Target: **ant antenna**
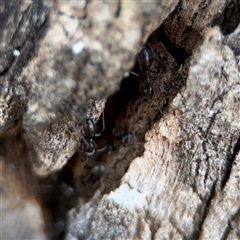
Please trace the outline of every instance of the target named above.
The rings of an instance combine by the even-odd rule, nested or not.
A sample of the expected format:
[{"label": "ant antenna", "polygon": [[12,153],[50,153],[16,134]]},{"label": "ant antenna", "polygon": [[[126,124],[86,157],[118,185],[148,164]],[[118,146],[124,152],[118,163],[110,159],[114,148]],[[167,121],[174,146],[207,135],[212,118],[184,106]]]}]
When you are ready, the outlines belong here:
[{"label": "ant antenna", "polygon": [[104,109],[103,112],[102,112],[100,117],[102,120],[102,128],[99,132],[98,130],[98,134],[97,132],[94,137],[98,137],[101,136],[101,131],[102,133],[105,129],[105,120]]},{"label": "ant antenna", "polygon": [[146,42],[151,50],[152,53],[153,51],[153,49],[151,45],[148,40]]}]

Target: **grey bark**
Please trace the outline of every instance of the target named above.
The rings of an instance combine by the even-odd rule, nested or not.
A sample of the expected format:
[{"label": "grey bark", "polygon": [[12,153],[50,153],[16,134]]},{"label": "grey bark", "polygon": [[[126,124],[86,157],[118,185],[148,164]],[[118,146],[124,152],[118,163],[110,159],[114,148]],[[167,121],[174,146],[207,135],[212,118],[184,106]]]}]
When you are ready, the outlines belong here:
[{"label": "grey bark", "polygon": [[[2,183],[1,189],[3,205],[1,212],[20,223],[19,215],[28,216],[28,203],[38,217],[39,222],[25,222],[12,232],[8,220],[4,222],[3,238],[47,238],[45,214],[46,209],[37,201],[42,197],[32,189],[41,188],[36,175],[54,177],[73,156],[78,159],[72,168],[75,204],[69,212],[65,224],[65,239],[240,239],[240,114],[239,107],[240,86],[239,1],[210,1],[199,1],[192,3],[185,1],[133,2],[58,1],[18,2],[5,1],[0,3],[2,12],[0,71],[0,115]],[[101,164],[88,172],[83,168],[85,159],[80,153],[75,154],[84,136],[83,119],[92,118],[96,123],[104,108],[106,99],[118,90],[120,81],[135,63],[136,55],[150,34],[148,46],[153,54],[153,62],[149,70],[154,91],[153,97],[147,99],[141,92],[145,76],[141,72],[138,80],[140,97],[136,100],[129,102],[123,111],[119,112],[111,142],[115,150],[101,154]],[[101,167],[105,168],[96,191],[91,181],[84,185],[80,180],[84,176],[93,176]],[[26,196],[22,212],[14,205],[21,201],[21,196]],[[15,133],[13,126],[15,121],[20,122]],[[10,199],[14,199],[11,209],[6,203]],[[94,165],[97,155],[87,162]],[[63,196],[59,195],[60,203]]]}]

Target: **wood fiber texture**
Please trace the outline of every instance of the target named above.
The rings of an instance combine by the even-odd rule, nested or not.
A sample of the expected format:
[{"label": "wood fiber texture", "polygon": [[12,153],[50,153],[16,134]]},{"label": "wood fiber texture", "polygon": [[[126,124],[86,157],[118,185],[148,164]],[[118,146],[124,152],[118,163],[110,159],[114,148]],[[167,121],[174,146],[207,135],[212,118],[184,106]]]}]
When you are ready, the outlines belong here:
[{"label": "wood fiber texture", "polygon": [[[240,239],[240,42],[240,4],[237,0],[195,1],[112,1],[40,1],[0,1],[0,14],[2,21],[0,25],[0,129],[1,192],[2,210],[4,217],[4,237],[8,239],[49,239],[180,239]],[[104,110],[106,128],[96,140],[96,147],[104,149],[91,157],[87,157],[80,151],[85,137],[83,128],[84,121],[90,118],[97,124]],[[148,98],[141,91],[146,86],[146,70],[139,65],[137,54],[144,45],[151,51],[153,59],[148,70],[154,95]],[[20,223],[20,216],[27,220]],[[131,69],[137,76],[128,73]]]}]

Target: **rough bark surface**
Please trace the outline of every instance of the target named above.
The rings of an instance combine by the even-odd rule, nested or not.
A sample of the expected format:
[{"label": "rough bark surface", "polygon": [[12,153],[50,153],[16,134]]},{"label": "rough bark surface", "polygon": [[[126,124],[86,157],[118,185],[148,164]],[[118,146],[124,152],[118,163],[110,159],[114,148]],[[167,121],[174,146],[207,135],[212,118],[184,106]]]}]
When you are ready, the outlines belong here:
[{"label": "rough bark surface", "polygon": [[[0,134],[1,188],[1,212],[5,215],[0,235],[4,239],[46,239],[50,237],[59,239],[240,239],[240,66],[240,14],[240,3],[236,1],[177,1],[127,2],[119,0],[114,2],[88,1],[4,1],[0,3],[2,23],[0,29]],[[83,128],[84,120],[90,118],[96,123],[104,110],[106,128],[95,141],[99,151],[91,157],[87,157],[80,151],[86,135]],[[146,46],[151,52],[154,59],[147,70],[135,62],[137,53],[148,38]],[[150,75],[153,97],[146,97],[141,90],[146,86],[146,74]],[[137,76],[127,74],[133,66]],[[123,76],[130,76],[122,81]],[[21,217],[28,220],[21,222]]]},{"label": "rough bark surface", "polygon": [[[106,157],[112,162],[108,165],[107,172],[101,185],[101,191],[97,192],[89,203],[72,210],[69,215],[69,236],[77,236],[81,234],[88,239],[113,239],[239,239],[240,181],[239,129],[240,131],[239,110],[240,78],[238,58],[224,42],[226,41],[217,27],[206,30],[204,42],[196,51],[192,59],[187,80],[187,85],[173,100],[170,106],[161,119],[155,123],[152,129],[146,133],[143,155],[132,160],[128,171],[124,174],[125,167],[130,163],[126,161],[132,150],[132,146],[121,147],[118,152]],[[121,177],[115,178],[120,168],[124,169]],[[138,145],[134,138],[130,144]],[[136,134],[132,127],[131,134]]]},{"label": "rough bark surface", "polygon": [[[76,1],[67,2],[63,1],[24,1],[21,5],[19,1],[5,1],[1,3],[3,15],[5,21],[2,28],[1,61],[1,117],[0,128],[1,132],[12,125],[14,121],[23,115],[23,125],[34,145],[33,147],[36,152],[34,158],[36,171],[41,175],[45,175],[62,168],[74,153],[79,146],[79,142],[82,138],[81,129],[81,124],[86,117],[97,120],[99,116],[98,112],[102,110],[104,103],[99,107],[98,102],[114,93],[118,88],[121,78],[134,63],[134,56],[139,48],[142,40],[146,35],[145,26],[158,16],[162,20],[177,4],[170,2],[163,4],[156,2],[150,7],[147,3],[127,2],[115,2],[111,3]],[[14,50],[20,52],[21,56],[15,57]],[[55,124],[54,130],[50,127]],[[8,24],[8,28],[3,27]],[[8,31],[9,27],[13,31]]]}]

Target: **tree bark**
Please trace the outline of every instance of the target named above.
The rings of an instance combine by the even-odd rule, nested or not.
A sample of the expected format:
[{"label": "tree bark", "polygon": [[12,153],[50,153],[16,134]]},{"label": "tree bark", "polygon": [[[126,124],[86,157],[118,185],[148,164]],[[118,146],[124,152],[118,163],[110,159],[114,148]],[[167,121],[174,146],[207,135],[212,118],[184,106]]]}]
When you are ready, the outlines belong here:
[{"label": "tree bark", "polygon": [[[133,2],[60,1],[0,2],[2,11],[0,71],[0,131],[1,188],[4,218],[3,238],[47,238],[53,234],[56,238],[75,239],[240,239],[240,94],[240,18],[239,13],[240,5],[238,1],[216,1],[208,2],[200,1],[190,3],[185,1]],[[87,158],[79,149],[85,136],[83,125],[85,119],[91,118],[96,123],[104,110],[106,127],[100,138],[96,139],[97,153]],[[146,45],[153,57],[149,68],[143,68],[136,60],[136,55],[148,38]],[[28,206],[31,206],[39,220],[20,223],[20,214],[28,218]],[[141,90],[150,86],[153,90],[153,97],[146,97]],[[130,75],[128,79],[121,80],[134,65],[138,76]],[[12,230],[9,222],[11,218],[20,224]],[[23,207],[21,212],[15,204],[20,202]],[[146,84],[146,74],[151,78],[151,82]],[[45,220],[51,215],[51,226]],[[10,199],[12,208],[6,204]],[[102,145],[104,151],[98,151]]]}]

